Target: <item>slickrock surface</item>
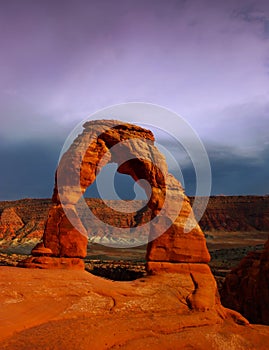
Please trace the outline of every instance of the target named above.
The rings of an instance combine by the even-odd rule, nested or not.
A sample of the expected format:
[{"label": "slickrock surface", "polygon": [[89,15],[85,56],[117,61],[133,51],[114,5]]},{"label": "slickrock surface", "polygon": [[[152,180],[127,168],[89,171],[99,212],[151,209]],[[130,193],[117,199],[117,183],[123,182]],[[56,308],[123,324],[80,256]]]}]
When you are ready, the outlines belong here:
[{"label": "slickrock surface", "polygon": [[[185,233],[184,229],[187,219],[191,213],[191,209],[189,199],[185,196],[179,215],[175,221],[167,231],[152,241],[148,243],[147,254],[147,260],[152,261],[183,262],[207,263],[210,259],[205,240],[204,235],[198,224],[189,232]],[[158,228],[163,223],[157,222]]]},{"label": "slickrock surface", "polygon": [[264,326],[248,326],[238,314],[228,312],[218,304],[218,308],[212,305],[211,298],[207,299],[208,308],[202,312],[191,308],[187,300],[195,298],[195,281],[207,283],[202,276],[204,268],[193,271],[193,277],[186,271],[182,274],[171,272],[150,276],[129,282],[114,282],[94,276],[84,271],[23,269],[8,267],[0,267],[0,338],[1,350],[16,350],[45,349],[49,350],[122,349],[202,349],[213,350],[268,349],[269,329]]},{"label": "slickrock surface", "polygon": [[226,277],[221,293],[221,298],[224,305],[240,312],[253,323],[257,323],[269,325],[269,238],[263,251],[255,252],[251,252],[240,262],[239,266],[231,271]]}]

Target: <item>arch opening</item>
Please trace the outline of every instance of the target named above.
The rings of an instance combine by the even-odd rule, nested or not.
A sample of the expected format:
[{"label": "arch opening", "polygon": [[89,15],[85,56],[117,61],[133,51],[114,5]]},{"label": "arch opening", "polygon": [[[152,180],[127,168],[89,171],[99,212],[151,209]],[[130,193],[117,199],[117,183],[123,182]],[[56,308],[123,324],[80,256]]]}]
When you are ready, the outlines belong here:
[{"label": "arch opening", "polygon": [[[86,190],[84,194],[84,198],[102,198],[108,200],[123,200],[127,201],[136,200],[147,200],[147,196],[145,190],[140,186],[139,182],[134,181],[134,179],[129,175],[118,172],[118,163],[109,163],[102,167],[102,168],[94,181]],[[101,188],[101,192],[100,194],[98,187],[98,183]]]},{"label": "arch opening", "polygon": [[[166,263],[193,263],[201,263],[208,262],[210,258],[203,233],[195,221],[188,198],[186,197],[180,184],[168,171],[165,158],[154,145],[154,137],[151,131],[138,126],[113,120],[99,120],[86,122],[82,134],[78,135],[68,150],[62,157],[56,172],[54,193],[52,199],[54,204],[49,213],[43,237],[43,247],[52,258],[71,259],[71,264],[87,255],[88,235],[79,210],[80,203],[85,209],[89,209],[83,196],[89,186],[93,184],[101,168],[110,163],[118,163],[118,173],[129,175],[143,187],[148,199],[147,205],[135,215],[135,224],[132,228],[125,208],[116,209],[124,220],[126,227],[118,229],[122,238],[131,233],[129,241],[129,247],[135,247],[142,244],[135,241],[135,235],[143,235],[143,230],[146,230],[147,253],[147,271],[152,271]],[[92,215],[90,222],[92,232],[103,234],[109,224],[104,220],[97,221],[97,231],[93,228],[94,219]],[[185,229],[186,222],[195,223],[187,235]],[[144,223],[145,207],[149,212],[149,221]],[[115,220],[115,212],[114,207],[111,211]],[[33,252],[38,255],[38,248]]]}]

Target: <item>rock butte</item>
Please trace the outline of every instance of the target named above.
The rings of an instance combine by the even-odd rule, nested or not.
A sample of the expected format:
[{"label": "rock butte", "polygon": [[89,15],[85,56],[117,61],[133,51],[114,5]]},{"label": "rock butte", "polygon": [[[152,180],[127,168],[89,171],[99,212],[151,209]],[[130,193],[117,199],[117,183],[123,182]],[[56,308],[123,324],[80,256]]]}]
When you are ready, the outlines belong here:
[{"label": "rock butte", "polygon": [[[204,235],[194,218],[189,200],[185,195],[180,183],[169,173],[164,157],[154,145],[154,137],[152,132],[141,127],[112,120],[100,120],[85,123],[83,132],[74,141],[62,158],[56,172],[56,180],[53,197],[53,205],[50,209],[43,237],[43,245],[39,245],[32,250],[33,256],[22,263],[23,267],[29,267],[65,269],[83,269],[83,263],[81,259],[86,256],[88,238],[83,234],[85,230],[77,214],[76,206],[81,196],[94,181],[99,171],[99,162],[102,161],[102,166],[110,162],[115,162],[119,164],[118,171],[132,176],[134,180],[146,179],[151,187],[151,194],[147,205],[152,210],[152,221],[149,232],[149,238],[156,238],[147,244],[147,268],[148,274],[154,276],[162,276],[164,284],[171,278],[179,286],[171,288],[167,284],[166,297],[171,293],[178,293],[178,299],[184,310],[210,312],[210,318],[209,325],[231,317],[241,324],[248,324],[248,321],[236,312],[224,308],[220,303],[215,280],[207,264],[210,259]],[[166,212],[172,213],[175,219],[171,221],[170,217],[162,216],[153,222],[162,209],[166,202]],[[184,227],[188,218],[194,223],[193,228],[189,233],[184,232]],[[159,232],[164,229],[168,219],[170,227],[158,237]],[[66,215],[66,211],[72,217],[72,221],[79,230],[72,225]],[[115,153],[112,147],[120,143],[120,147]],[[131,159],[123,162],[126,152]],[[150,276],[146,280],[149,286],[152,280]]]},{"label": "rock butte", "polygon": [[257,323],[269,325],[269,238],[266,243],[263,251],[251,252],[240,262],[239,266],[232,270],[226,277],[221,293],[221,298],[224,305],[240,312],[253,323]]}]

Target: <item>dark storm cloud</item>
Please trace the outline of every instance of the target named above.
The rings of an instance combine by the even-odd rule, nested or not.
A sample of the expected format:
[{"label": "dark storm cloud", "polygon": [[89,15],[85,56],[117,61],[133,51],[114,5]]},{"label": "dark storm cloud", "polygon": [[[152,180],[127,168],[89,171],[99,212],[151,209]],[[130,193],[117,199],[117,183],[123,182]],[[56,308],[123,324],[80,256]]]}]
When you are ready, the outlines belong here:
[{"label": "dark storm cloud", "polygon": [[[211,194],[214,195],[222,194],[226,195],[263,194],[269,193],[269,144],[260,152],[253,156],[246,156],[238,154],[236,149],[229,147],[215,145],[206,146],[207,149],[212,171],[212,187]],[[188,195],[195,195],[195,172],[190,164],[183,167],[183,172],[185,183],[185,189]]]},{"label": "dark storm cloud", "polygon": [[257,7],[249,5],[245,7],[243,6],[240,8],[238,10],[235,14],[237,17],[241,18],[246,21],[252,23],[256,23],[261,26],[260,27],[261,33],[265,38],[269,38],[269,14],[268,12],[264,12],[264,9],[265,3],[263,3],[263,7],[259,6]]},{"label": "dark storm cloud", "polygon": [[[198,133],[206,145],[216,145],[208,148],[213,172],[213,193],[229,193],[241,191],[247,193],[267,191],[268,159],[267,155],[269,122],[268,111],[268,64],[269,60],[268,41],[269,2],[265,0],[239,0],[235,1],[191,0],[186,1],[174,0],[117,0],[113,1],[69,0],[56,1],[10,0],[0,2],[0,112],[1,198],[15,198],[23,196],[50,196],[53,184],[53,176],[60,146],[74,126],[92,112],[112,104],[131,101],[145,101],[165,106],[184,116]],[[182,165],[186,175],[186,189],[190,192],[194,185],[193,175],[186,160]],[[226,168],[232,169],[226,174]]]},{"label": "dark storm cloud", "polygon": [[[7,147],[1,144],[0,153],[0,162],[6,166],[1,168],[0,177],[1,188],[0,200],[10,200],[27,197],[51,197],[54,183],[54,175],[61,147],[59,140],[51,140],[50,143],[31,142],[27,143],[22,143]],[[212,175],[212,195],[221,194],[229,195],[234,194],[264,194],[269,193],[269,146],[265,147],[262,151],[251,157],[239,155],[236,149],[228,147],[210,144],[207,149],[211,165]],[[135,195],[134,190],[134,181],[128,176],[118,174],[115,179],[115,186],[119,196],[123,199],[133,199]],[[190,163],[183,162],[181,168],[184,179],[186,193],[190,196],[195,194],[196,179],[194,170]],[[99,197],[95,183],[86,193],[87,196]],[[108,170],[107,176],[111,176],[112,172]],[[180,164],[183,159],[179,159]]]},{"label": "dark storm cloud", "polygon": [[209,156],[211,161],[213,184],[212,189],[212,193],[217,194],[262,194],[269,193],[269,147],[267,146],[262,152],[255,157],[244,157],[231,153],[222,151],[222,155],[220,158],[217,152],[213,151],[209,152]]},{"label": "dark storm cloud", "polygon": [[21,198],[30,197],[40,198],[45,197],[51,197],[54,181],[54,174],[57,164],[61,146],[57,140],[52,140],[48,143],[38,141],[34,141],[25,143],[9,144],[7,145],[0,142],[0,161],[1,165],[0,178],[0,200],[13,200]]}]

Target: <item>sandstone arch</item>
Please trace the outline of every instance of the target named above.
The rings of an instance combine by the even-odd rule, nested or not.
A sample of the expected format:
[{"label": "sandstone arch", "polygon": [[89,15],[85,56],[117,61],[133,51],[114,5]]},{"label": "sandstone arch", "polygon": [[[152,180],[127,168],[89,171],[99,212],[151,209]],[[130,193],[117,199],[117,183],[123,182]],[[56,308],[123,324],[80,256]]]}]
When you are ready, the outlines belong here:
[{"label": "sandstone arch", "polygon": [[[85,123],[83,132],[74,141],[62,158],[56,173],[52,207],[49,212],[42,243],[37,245],[32,252],[32,257],[25,260],[20,266],[39,268],[60,268],[83,269],[84,265],[81,259],[86,255],[87,243],[87,237],[76,211],[76,205],[81,195],[94,180],[98,172],[98,163],[102,158],[102,165],[112,161],[122,164],[119,169],[120,172],[131,175],[135,180],[143,178],[147,179],[151,186],[151,192],[148,204],[152,214],[149,233],[150,238],[156,238],[148,244],[147,253],[147,271],[169,285],[169,280],[176,281],[176,286],[175,292],[182,304],[183,313],[190,310],[203,311],[209,311],[205,317],[212,316],[215,322],[230,317],[242,324],[249,323],[240,315],[233,311],[224,309],[220,303],[216,283],[207,263],[210,258],[203,233],[194,218],[190,204],[180,184],[168,171],[164,156],[157,149],[154,145],[154,137],[152,132],[143,128],[133,125],[111,120],[100,120]],[[175,219],[169,222],[170,216],[158,216],[166,202],[167,196],[169,200],[166,208],[167,212],[174,214]],[[188,217],[192,219],[193,227],[188,234],[183,230]],[[123,154],[130,153],[132,159],[122,163]],[[114,153],[111,147],[119,143],[122,149]],[[167,221],[171,224],[168,229],[163,230]],[[69,222],[70,216],[75,224],[76,228]],[[177,204],[180,200],[182,205],[179,211]],[[147,278],[147,284],[151,284],[152,280]],[[160,236],[156,237],[159,231],[163,232]]]},{"label": "sandstone arch", "polygon": [[[98,173],[98,166],[101,159],[103,166],[109,162],[114,162],[121,164],[118,171],[132,176],[134,180],[145,179],[150,183],[151,193],[148,204],[152,212],[152,218],[159,214],[166,197],[169,196],[168,210],[174,215],[175,219],[171,226],[159,237],[148,244],[147,254],[148,266],[154,266],[149,262],[178,262],[207,263],[210,258],[207,250],[204,235],[197,224],[189,233],[184,233],[184,228],[187,218],[191,215],[191,207],[188,199],[185,195],[180,184],[168,171],[165,158],[154,145],[154,136],[152,132],[141,127],[112,120],[100,120],[98,121],[90,121],[85,123],[83,133],[76,138],[68,150],[63,156],[56,172],[54,193],[52,199],[54,204],[49,213],[43,238],[44,247],[51,250],[51,255],[55,257],[82,258],[86,256],[87,242],[86,234],[81,233],[84,229],[76,213],[76,204],[81,196],[94,181]],[[152,224],[149,234],[151,238],[158,235],[158,230],[162,230],[165,223],[170,217],[163,216]],[[76,221],[76,226],[80,230],[75,229],[66,216],[63,207],[68,213],[68,217]],[[112,147],[119,143],[119,147],[115,153]],[[131,159],[124,162],[126,152]],[[177,212],[178,204],[181,200],[181,210]],[[33,254],[38,255],[37,248]],[[38,252],[43,253],[40,247]]]}]

